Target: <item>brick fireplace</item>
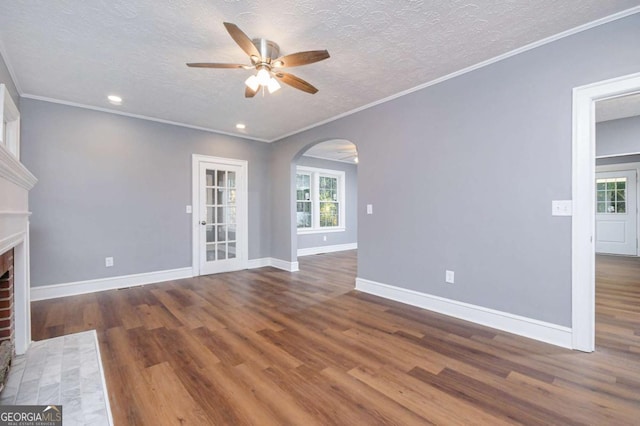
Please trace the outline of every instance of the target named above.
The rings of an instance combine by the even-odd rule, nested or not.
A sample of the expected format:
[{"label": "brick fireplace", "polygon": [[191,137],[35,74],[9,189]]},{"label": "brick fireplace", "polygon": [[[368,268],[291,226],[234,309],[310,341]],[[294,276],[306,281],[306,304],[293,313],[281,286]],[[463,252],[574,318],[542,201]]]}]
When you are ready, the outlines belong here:
[{"label": "brick fireplace", "polygon": [[14,250],[12,249],[0,255],[0,343],[8,340],[13,344],[15,332],[14,315],[14,279],[13,272],[14,268],[13,264],[14,254]]}]

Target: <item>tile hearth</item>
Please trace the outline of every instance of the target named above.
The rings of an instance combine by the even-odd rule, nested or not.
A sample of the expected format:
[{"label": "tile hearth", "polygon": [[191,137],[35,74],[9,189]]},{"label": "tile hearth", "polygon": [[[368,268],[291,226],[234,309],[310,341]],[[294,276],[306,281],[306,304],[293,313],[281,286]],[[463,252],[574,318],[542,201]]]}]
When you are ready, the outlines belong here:
[{"label": "tile hearth", "polygon": [[65,425],[112,425],[112,420],[95,330],[34,342],[25,355],[17,356],[14,360],[7,384],[0,396],[0,405],[38,405],[61,404],[63,408],[63,421]]}]

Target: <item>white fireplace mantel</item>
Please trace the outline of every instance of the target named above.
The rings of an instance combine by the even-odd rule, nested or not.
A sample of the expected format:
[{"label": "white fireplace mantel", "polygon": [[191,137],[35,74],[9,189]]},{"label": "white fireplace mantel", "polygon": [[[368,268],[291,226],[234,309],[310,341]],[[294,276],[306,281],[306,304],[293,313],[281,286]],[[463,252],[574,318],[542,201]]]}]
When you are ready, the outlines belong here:
[{"label": "white fireplace mantel", "polygon": [[25,353],[31,342],[30,317],[29,242],[29,223],[28,192],[36,185],[37,180],[18,159],[19,153],[19,113],[7,91],[4,85],[0,85],[0,109],[2,117],[2,124],[0,128],[0,171],[0,254],[14,248],[14,295],[15,341],[16,353],[20,354]]}]

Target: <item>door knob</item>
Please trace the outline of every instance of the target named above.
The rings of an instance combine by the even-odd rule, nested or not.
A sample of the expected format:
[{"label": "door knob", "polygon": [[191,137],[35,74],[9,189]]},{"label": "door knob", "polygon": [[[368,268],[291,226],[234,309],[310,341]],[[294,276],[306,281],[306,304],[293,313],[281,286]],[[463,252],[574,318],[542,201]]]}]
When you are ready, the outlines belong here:
[{"label": "door knob", "polygon": [[202,220],[204,221],[201,221],[201,225],[206,225],[206,221]]}]

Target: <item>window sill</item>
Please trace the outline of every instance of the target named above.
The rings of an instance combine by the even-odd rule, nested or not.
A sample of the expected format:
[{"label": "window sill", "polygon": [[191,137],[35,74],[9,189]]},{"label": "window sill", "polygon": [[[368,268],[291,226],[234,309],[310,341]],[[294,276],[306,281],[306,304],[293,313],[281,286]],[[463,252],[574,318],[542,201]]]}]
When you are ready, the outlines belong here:
[{"label": "window sill", "polygon": [[297,232],[298,235],[312,234],[331,233],[340,232],[344,232],[347,230],[344,228],[328,228],[324,229],[298,229]]}]

